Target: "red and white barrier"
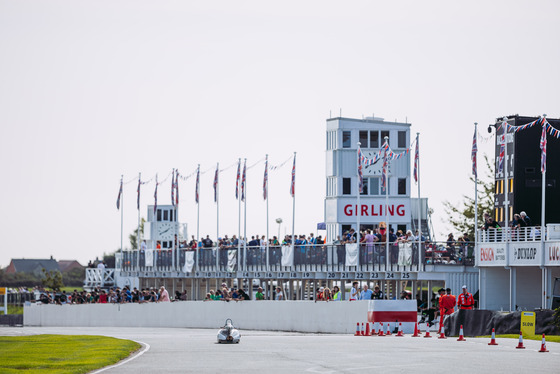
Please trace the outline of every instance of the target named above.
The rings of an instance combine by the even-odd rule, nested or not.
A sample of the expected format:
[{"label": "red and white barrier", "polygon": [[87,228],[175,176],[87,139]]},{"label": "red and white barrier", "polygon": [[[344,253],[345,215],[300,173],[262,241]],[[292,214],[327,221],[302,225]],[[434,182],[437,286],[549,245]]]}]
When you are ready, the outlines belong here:
[{"label": "red and white barrier", "polygon": [[414,331],[415,324],[417,321],[417,304],[416,300],[370,300],[368,306],[368,321],[384,323],[388,324],[390,329],[397,327],[401,322],[403,333],[412,334]]}]

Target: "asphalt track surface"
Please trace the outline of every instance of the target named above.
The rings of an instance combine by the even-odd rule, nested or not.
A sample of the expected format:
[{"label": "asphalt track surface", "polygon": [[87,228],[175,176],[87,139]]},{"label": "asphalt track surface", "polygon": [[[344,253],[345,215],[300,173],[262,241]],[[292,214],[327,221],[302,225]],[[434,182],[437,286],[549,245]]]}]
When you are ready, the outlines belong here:
[{"label": "asphalt track surface", "polygon": [[525,350],[515,349],[519,341],[512,339],[497,339],[499,346],[488,346],[489,339],[467,338],[467,342],[458,342],[455,337],[446,339],[401,337],[355,337],[351,335],[290,333],[286,332],[241,331],[242,336],[240,344],[225,345],[216,343],[217,329],[148,328],[112,328],[22,327],[0,328],[0,335],[12,336],[37,334],[102,335],[133,340],[143,343],[143,349],[137,354],[115,366],[99,370],[95,373],[272,373],[370,373],[379,370],[384,373],[427,373],[442,372],[465,373],[560,373],[560,343],[547,343],[548,353],[539,353],[541,342],[524,340]]}]

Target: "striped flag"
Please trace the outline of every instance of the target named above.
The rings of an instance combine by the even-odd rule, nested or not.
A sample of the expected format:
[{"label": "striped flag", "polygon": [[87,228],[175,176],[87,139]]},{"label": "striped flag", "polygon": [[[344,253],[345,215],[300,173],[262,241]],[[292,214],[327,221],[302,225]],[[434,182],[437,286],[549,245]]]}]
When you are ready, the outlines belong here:
[{"label": "striped flag", "polygon": [[178,206],[179,200],[179,186],[178,182],[179,178],[179,173],[177,168],[176,170],[175,187],[175,206],[179,207]]},{"label": "striped flag", "polygon": [[362,148],[358,147],[358,168],[359,188],[359,193],[362,193],[363,191],[363,180],[362,161],[362,156],[361,149]]},{"label": "striped flag", "polygon": [[418,183],[418,171],[419,153],[419,146],[418,137],[417,139],[415,149],[414,165],[413,174],[415,182]]},{"label": "striped flag", "polygon": [[265,163],[264,177],[263,184],[263,199],[265,200],[267,199],[268,183],[268,158],[266,158]]},{"label": "striped flag", "polygon": [[290,193],[292,197],[295,197],[295,185],[296,167],[296,155],[294,154],[293,164],[291,182]]},{"label": "striped flag", "polygon": [[154,222],[155,220],[155,216],[157,209],[157,192],[158,184],[157,173],[156,175],[155,191],[154,194]]},{"label": "striped flag", "polygon": [[242,177],[241,184],[241,201],[245,201],[245,192],[246,174],[246,159],[244,162]]},{"label": "striped flag", "polygon": [[173,169],[172,173],[171,190],[171,203],[174,207],[175,205],[175,169]]},{"label": "striped flag", "polygon": [[387,151],[385,151],[384,154],[383,158],[382,177],[382,189],[384,193],[387,187],[387,172],[388,162]]},{"label": "striped flag", "polygon": [[200,166],[198,166],[197,171],[196,183],[195,188],[195,201],[198,205],[199,201],[199,182],[200,170]]},{"label": "striped flag", "polygon": [[500,173],[503,171],[503,167],[505,156],[505,152],[506,136],[504,132],[504,135],[502,135],[500,143],[500,150],[498,162],[498,173]]},{"label": "striped flag", "polygon": [[545,174],[546,170],[546,153],[547,139],[546,128],[543,124],[541,139],[540,139],[541,159],[541,173]]},{"label": "striped flag", "polygon": [[118,210],[120,209],[121,195],[122,197],[123,187],[123,180],[121,176],[120,186],[118,194],[118,196],[116,204]]},{"label": "striped flag", "polygon": [[240,173],[240,160],[239,158],[238,163],[236,178],[236,187],[235,196],[237,200],[239,197],[239,191]]},{"label": "striped flag", "polygon": [[215,176],[213,184],[214,192],[214,202],[217,202],[217,194],[218,184],[219,172],[218,165],[215,172]]},{"label": "striped flag", "polygon": [[138,181],[137,192],[137,210],[139,210],[140,206],[140,195],[141,181],[139,177]]},{"label": "striped flag", "polygon": [[475,127],[475,132],[474,132],[472,148],[471,154],[472,166],[472,173],[477,179],[477,150],[478,152],[477,143],[477,132]]}]

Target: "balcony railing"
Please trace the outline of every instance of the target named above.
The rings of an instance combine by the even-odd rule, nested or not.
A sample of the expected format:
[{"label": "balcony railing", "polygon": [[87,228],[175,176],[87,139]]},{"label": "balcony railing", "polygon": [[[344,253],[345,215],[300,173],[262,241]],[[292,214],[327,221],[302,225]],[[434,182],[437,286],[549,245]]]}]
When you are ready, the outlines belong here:
[{"label": "balcony railing", "polygon": [[419,254],[417,242],[399,242],[389,244],[388,252],[385,243],[324,245],[292,245],[261,247],[225,246],[206,248],[172,250],[168,249],[123,251],[122,271],[156,272],[177,271],[187,273],[195,271],[210,272],[233,272],[240,271],[263,272],[283,272],[298,271],[302,272],[391,271],[426,271],[426,265],[474,266],[474,247],[473,243],[457,242],[443,243],[439,242],[421,243]]},{"label": "balcony railing", "polygon": [[477,230],[477,242],[503,242],[510,241],[508,242],[529,241],[527,242],[541,241],[542,235],[546,235],[546,231],[543,233],[540,227],[528,227],[514,228],[510,227],[498,228],[490,228],[486,230]]}]

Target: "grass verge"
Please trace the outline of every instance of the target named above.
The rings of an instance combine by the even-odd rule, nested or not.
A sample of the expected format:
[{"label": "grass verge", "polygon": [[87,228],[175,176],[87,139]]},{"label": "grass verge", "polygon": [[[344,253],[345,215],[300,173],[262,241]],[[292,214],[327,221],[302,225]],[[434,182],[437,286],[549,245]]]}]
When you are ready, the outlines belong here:
[{"label": "grass verge", "polygon": [[99,336],[71,335],[34,335],[13,337],[0,336],[0,352],[2,352],[2,360],[0,360],[0,373],[19,373],[23,371],[42,373],[86,373],[115,363],[127,357],[142,346],[138,343],[128,340]]},{"label": "grass verge", "polygon": [[[548,335],[547,334],[546,339],[547,342],[551,342],[560,343],[560,336],[556,335]],[[540,335],[524,335],[523,338],[525,340],[534,340],[541,341],[542,339],[542,334]],[[520,335],[516,334],[505,334],[503,335],[496,335],[496,338],[508,338],[518,340]],[[476,338],[486,338],[490,339],[492,335],[488,335],[484,336],[479,336]]]}]

